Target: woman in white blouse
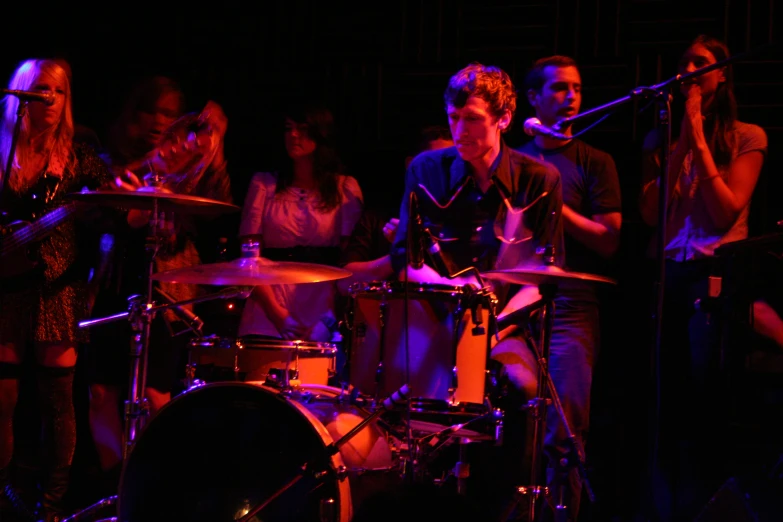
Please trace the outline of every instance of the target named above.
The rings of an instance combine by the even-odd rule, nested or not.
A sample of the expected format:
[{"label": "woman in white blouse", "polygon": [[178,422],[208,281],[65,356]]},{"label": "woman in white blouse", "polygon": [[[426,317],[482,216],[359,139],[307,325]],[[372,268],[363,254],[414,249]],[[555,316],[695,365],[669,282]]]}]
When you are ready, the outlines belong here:
[{"label": "woman in white blouse", "polygon": [[[251,181],[244,204],[240,229],[240,241],[257,240],[260,246],[259,256],[273,260],[338,265],[340,248],[345,244],[362,211],[362,193],[354,177],[341,174],[342,166],[334,145],[334,125],[331,111],[317,106],[291,108],[285,112],[284,142],[289,161],[276,172],[256,173]],[[240,337],[250,335],[314,341],[330,341],[335,320],[335,287],[333,282],[292,285],[257,286],[245,304],[238,332]]]}]

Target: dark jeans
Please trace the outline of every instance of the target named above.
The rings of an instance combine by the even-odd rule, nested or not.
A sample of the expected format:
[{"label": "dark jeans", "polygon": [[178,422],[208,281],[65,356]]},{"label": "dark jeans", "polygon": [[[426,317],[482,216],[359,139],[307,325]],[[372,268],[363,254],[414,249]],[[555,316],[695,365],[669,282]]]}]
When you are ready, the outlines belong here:
[{"label": "dark jeans", "polygon": [[[575,295],[556,298],[554,319],[548,364],[549,371],[557,394],[560,400],[565,418],[574,436],[584,447],[589,427],[591,387],[594,363],[599,344],[599,312],[597,300]],[[568,520],[576,520],[579,511],[582,486],[581,479],[573,457],[565,468],[560,467],[561,459],[569,455],[571,448],[566,429],[555,407],[549,406],[546,421],[545,449],[548,457],[547,482],[551,487],[563,486],[564,494],[563,500],[568,509]]]},{"label": "dark jeans", "polygon": [[722,467],[727,458],[724,436],[726,432],[725,422],[721,423],[721,404],[726,404],[727,388],[721,385],[719,317],[696,308],[695,301],[707,295],[711,260],[680,262],[667,260],[660,354],[660,406],[655,504],[661,521],[692,521],[726,477]]}]

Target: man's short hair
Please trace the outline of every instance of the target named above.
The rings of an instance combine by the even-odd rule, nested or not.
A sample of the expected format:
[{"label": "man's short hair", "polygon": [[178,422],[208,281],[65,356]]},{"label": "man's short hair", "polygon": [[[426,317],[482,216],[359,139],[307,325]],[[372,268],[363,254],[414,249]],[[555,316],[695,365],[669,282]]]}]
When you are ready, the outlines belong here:
[{"label": "man's short hair", "polygon": [[464,106],[471,95],[484,100],[489,105],[491,113],[497,118],[501,117],[508,110],[513,118],[516,108],[516,100],[517,96],[512,82],[508,74],[498,67],[485,65],[474,62],[452,76],[444,93],[444,100],[447,106],[452,106],[460,108]]},{"label": "man's short hair", "polygon": [[544,73],[544,69],[549,66],[562,67],[578,67],[576,61],[570,57],[562,55],[551,55],[553,56],[544,57],[535,61],[526,76],[525,81],[526,90],[531,89],[540,93],[546,80]]}]

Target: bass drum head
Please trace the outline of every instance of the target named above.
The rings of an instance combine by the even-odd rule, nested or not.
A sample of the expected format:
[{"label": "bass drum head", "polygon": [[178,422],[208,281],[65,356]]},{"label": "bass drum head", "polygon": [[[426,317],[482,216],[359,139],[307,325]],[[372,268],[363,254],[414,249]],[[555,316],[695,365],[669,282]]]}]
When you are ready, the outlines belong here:
[{"label": "bass drum head", "polygon": [[[333,470],[333,466],[342,464],[340,457],[329,458],[324,446],[332,441],[324,427],[302,407],[273,390],[247,383],[215,383],[192,389],[174,398],[146,427],[138,438],[122,473],[117,504],[120,522],[163,520],[204,521],[236,520],[270,497],[297,475],[302,465],[308,462],[317,470]],[[308,474],[262,510],[252,521],[318,520],[325,504],[338,513],[350,511],[350,494],[331,473],[319,481]]]}]

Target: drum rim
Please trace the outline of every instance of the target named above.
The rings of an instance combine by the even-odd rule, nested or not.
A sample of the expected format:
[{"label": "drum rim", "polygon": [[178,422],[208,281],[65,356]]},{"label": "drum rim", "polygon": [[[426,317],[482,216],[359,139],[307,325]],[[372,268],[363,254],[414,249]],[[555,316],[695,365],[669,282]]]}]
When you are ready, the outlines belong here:
[{"label": "drum rim", "polygon": [[[371,281],[360,281],[352,283],[349,287],[349,293],[354,296],[365,294],[375,294],[379,293],[390,294],[404,293],[406,283],[402,281],[392,281],[375,280]],[[450,285],[439,283],[430,283],[408,282],[407,284],[410,291],[417,294],[439,294],[443,293],[458,294],[462,294],[466,293],[464,287],[459,285]]]},{"label": "drum rim", "polygon": [[[203,393],[203,390],[224,387],[261,389],[275,400],[280,400],[292,406],[304,419],[316,436],[320,438],[324,446],[324,450],[335,441],[325,426],[314,413],[307,409],[304,405],[284,394],[278,389],[260,384],[256,381],[247,382],[221,381],[190,388],[177,395],[164,405],[155,417],[149,421],[145,427],[137,437],[137,442],[148,432],[147,428],[160,417],[161,413],[194,394]],[[352,494],[349,481],[338,477],[337,471],[346,467],[340,453],[336,452],[328,456],[332,466],[330,471],[335,481],[339,505],[340,521],[348,521],[353,515]],[[128,464],[136,450],[135,443],[121,469],[117,493],[116,507],[118,516],[122,513],[121,505],[125,482],[129,468]]]},{"label": "drum rim", "polygon": [[338,343],[313,341],[260,338],[256,339],[252,335],[237,337],[235,343],[241,351],[242,349],[253,350],[263,350],[267,349],[272,350],[292,350],[301,351],[307,353],[315,352],[323,354],[336,355],[338,348]]}]

